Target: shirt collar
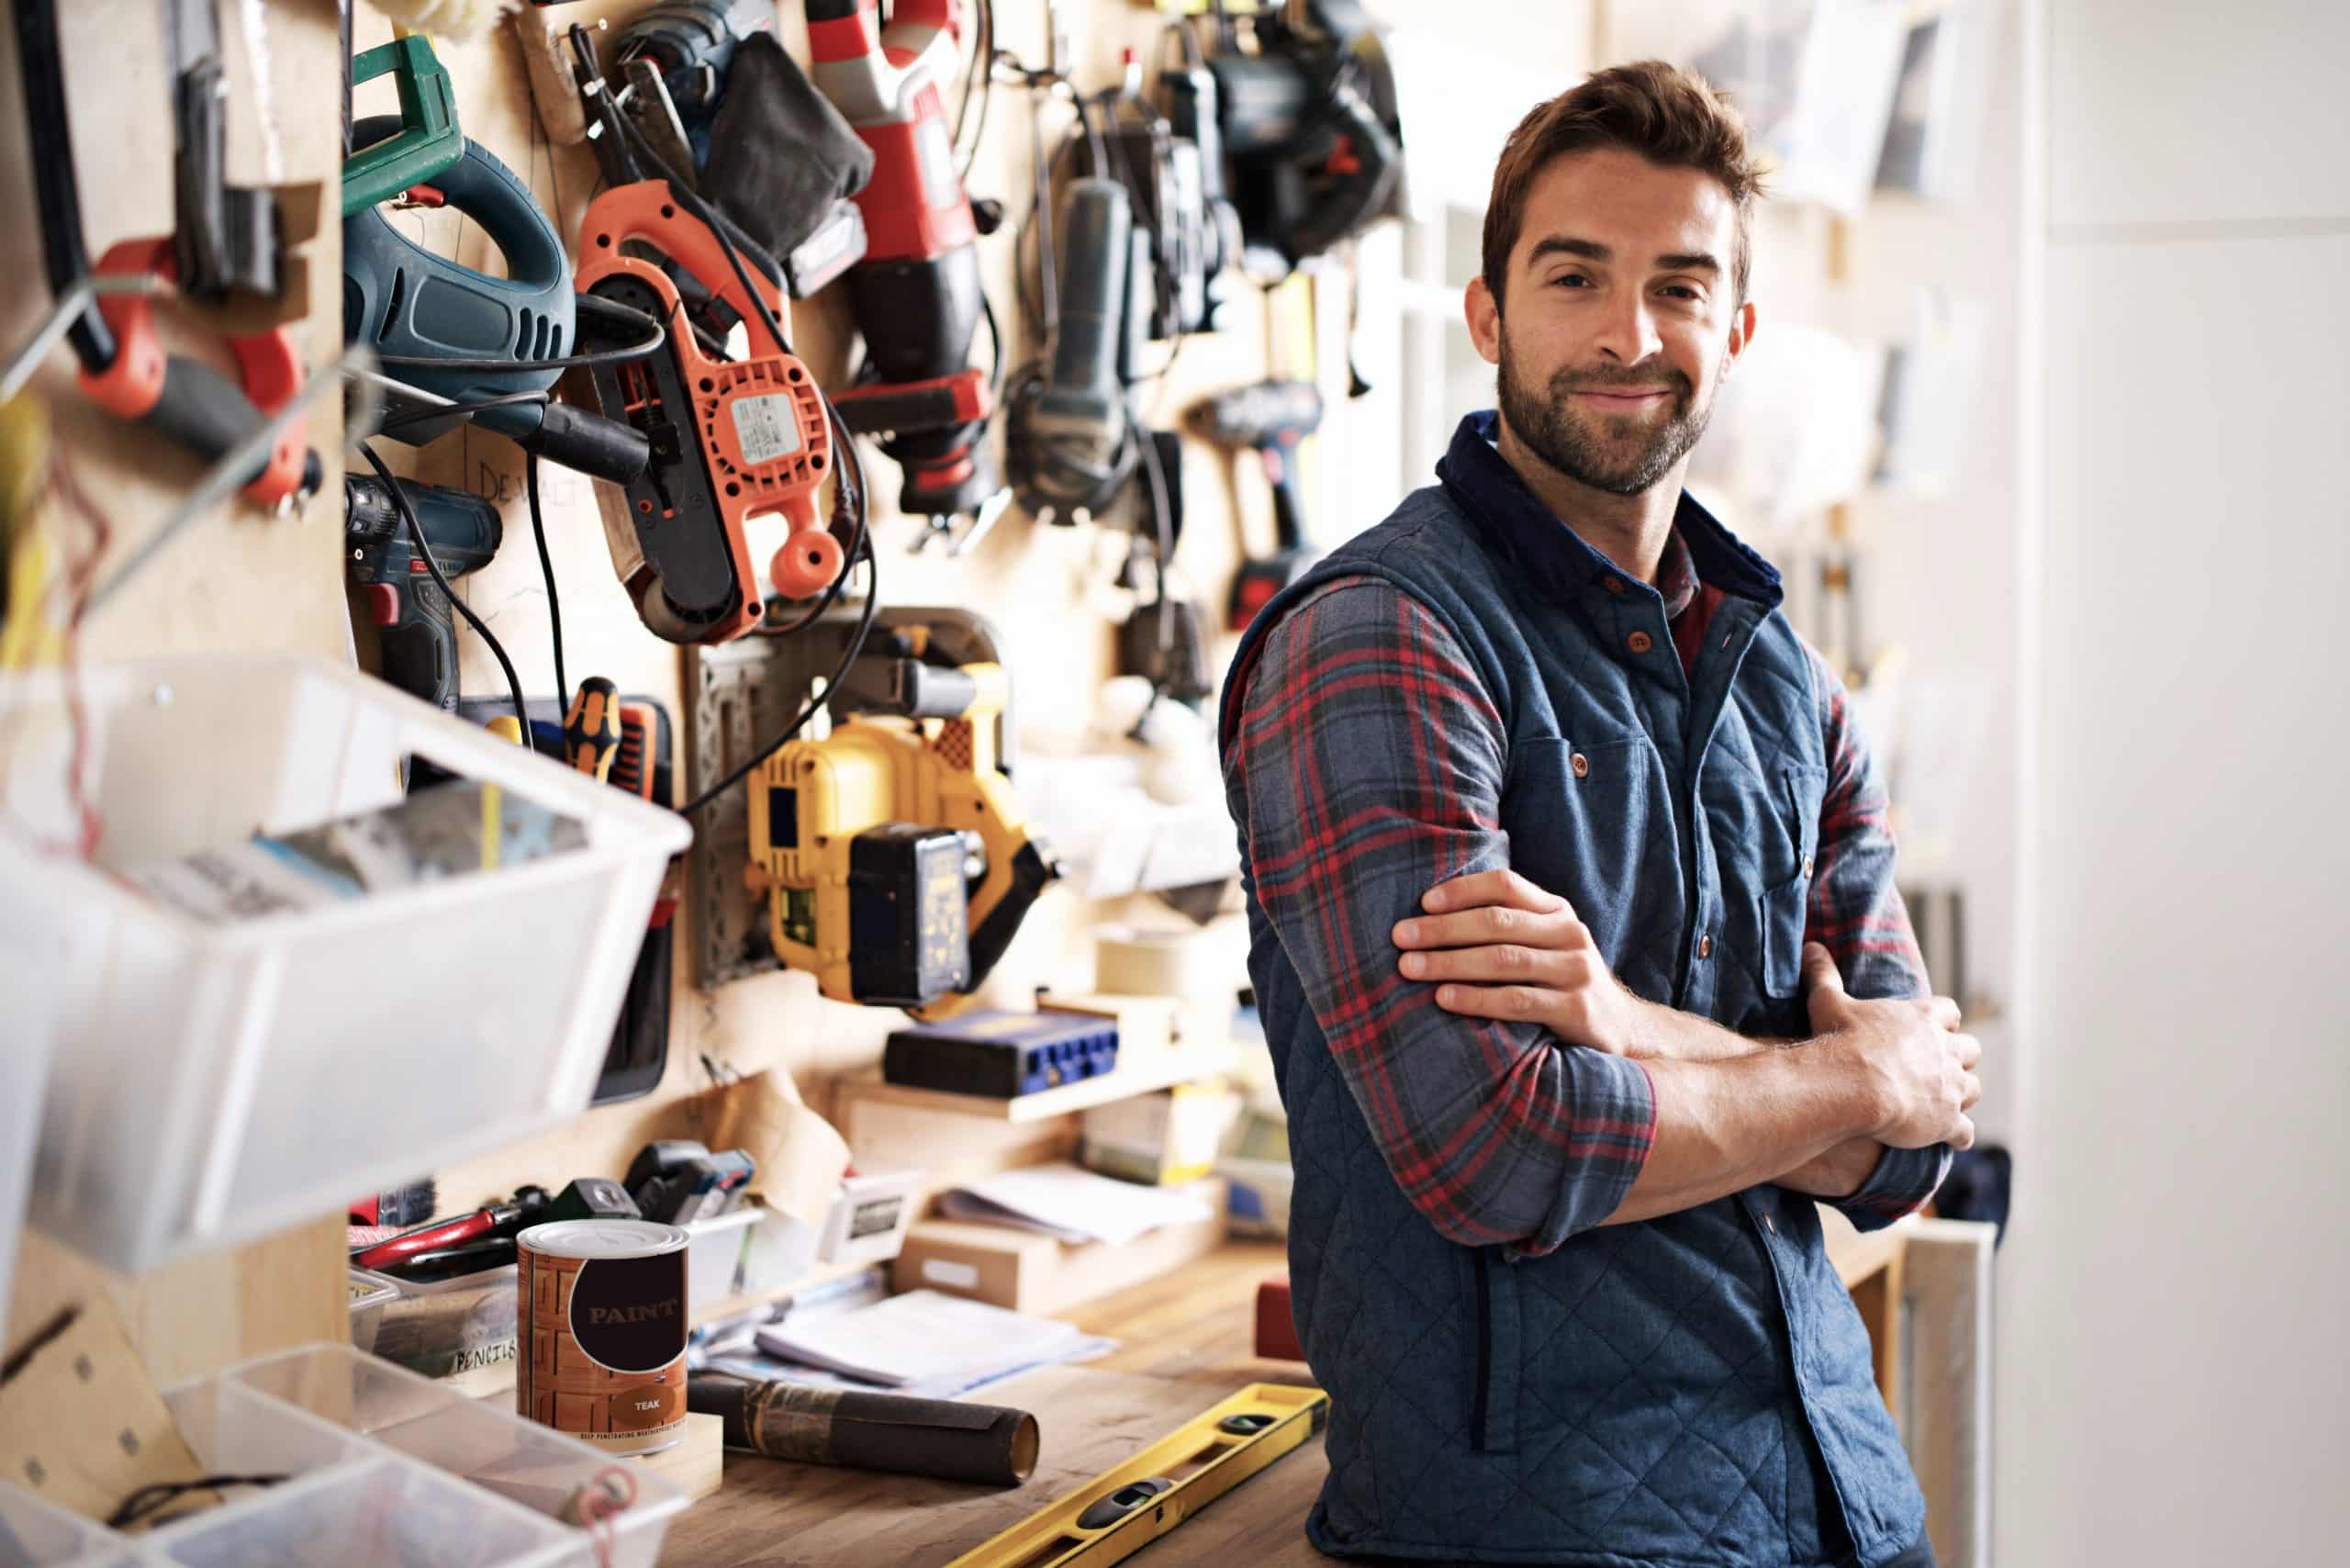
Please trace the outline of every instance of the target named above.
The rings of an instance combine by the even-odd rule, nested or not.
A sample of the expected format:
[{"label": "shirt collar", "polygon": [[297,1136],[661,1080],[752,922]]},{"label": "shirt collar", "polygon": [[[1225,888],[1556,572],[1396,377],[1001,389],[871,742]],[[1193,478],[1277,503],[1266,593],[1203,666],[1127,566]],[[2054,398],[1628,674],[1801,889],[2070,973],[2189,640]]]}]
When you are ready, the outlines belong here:
[{"label": "shirt collar", "polygon": [[1701,580],[1690,551],[1677,524],[1668,534],[1659,565],[1655,587],[1662,599],[1668,622],[1677,619],[1694,599]]},{"label": "shirt collar", "polygon": [[[1575,533],[1539,499],[1494,446],[1499,421],[1494,410],[1483,410],[1464,417],[1437,470],[1439,479],[1469,513],[1534,581],[1554,596],[1580,599],[1615,578],[1620,590],[1627,576],[1618,566]],[[1655,589],[1664,600],[1668,618],[1686,607],[1699,581],[1774,609],[1784,598],[1778,571],[1739,540],[1684,490],[1680,497]]]}]

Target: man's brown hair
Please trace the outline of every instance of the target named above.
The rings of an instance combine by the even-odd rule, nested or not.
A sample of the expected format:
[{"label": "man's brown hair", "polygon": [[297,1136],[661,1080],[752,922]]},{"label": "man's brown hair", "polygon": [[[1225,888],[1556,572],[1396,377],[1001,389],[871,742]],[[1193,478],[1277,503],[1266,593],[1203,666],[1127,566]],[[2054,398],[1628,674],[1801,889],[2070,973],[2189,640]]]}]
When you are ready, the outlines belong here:
[{"label": "man's brown hair", "polygon": [[1697,74],[1659,60],[1647,60],[1602,70],[1528,114],[1509,137],[1495,170],[1483,234],[1483,276],[1498,311],[1503,301],[1509,258],[1522,232],[1526,205],[1535,179],[1554,159],[1602,147],[1626,150],[1661,166],[1695,168],[1721,183],[1733,200],[1737,218],[1731,266],[1736,302],[1744,302],[1750,274],[1751,208],[1762,191],[1758,165],[1749,151],[1743,121],[1727,98]]}]

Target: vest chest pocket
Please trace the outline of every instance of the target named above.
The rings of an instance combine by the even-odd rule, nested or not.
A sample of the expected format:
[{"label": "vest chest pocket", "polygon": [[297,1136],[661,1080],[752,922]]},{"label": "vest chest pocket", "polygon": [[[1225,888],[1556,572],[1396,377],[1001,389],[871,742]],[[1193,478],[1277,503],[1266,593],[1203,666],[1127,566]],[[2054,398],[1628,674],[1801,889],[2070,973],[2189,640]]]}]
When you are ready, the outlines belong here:
[{"label": "vest chest pocket", "polygon": [[1794,995],[1800,981],[1800,957],[1807,926],[1808,899],[1816,873],[1820,810],[1826,785],[1826,769],[1807,764],[1782,763],[1770,769],[1777,808],[1790,832],[1797,860],[1794,875],[1763,889],[1758,900],[1763,963],[1762,983],[1766,994],[1778,999]]},{"label": "vest chest pocket", "polygon": [[[1673,841],[1661,764],[1644,736],[1633,735],[1584,743],[1550,736],[1514,744],[1501,823],[1510,836],[1512,867],[1567,901],[1593,933],[1611,965],[1620,962],[1623,934],[1651,929],[1654,913],[1642,904],[1662,890],[1678,898],[1678,878],[1672,873]],[[1662,888],[1647,862],[1661,846],[1665,856]]]}]

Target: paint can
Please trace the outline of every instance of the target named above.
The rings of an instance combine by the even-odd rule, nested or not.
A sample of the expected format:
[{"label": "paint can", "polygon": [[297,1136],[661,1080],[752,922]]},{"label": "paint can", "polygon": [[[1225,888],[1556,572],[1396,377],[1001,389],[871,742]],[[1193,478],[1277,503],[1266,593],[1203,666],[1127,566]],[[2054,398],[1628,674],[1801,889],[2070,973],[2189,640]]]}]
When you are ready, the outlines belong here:
[{"label": "paint can", "polygon": [[689,1237],[681,1227],[638,1220],[585,1219],[538,1225],[519,1236],[517,1409],[521,1416],[617,1454],[649,1453],[681,1441],[686,1413],[687,1251]]}]

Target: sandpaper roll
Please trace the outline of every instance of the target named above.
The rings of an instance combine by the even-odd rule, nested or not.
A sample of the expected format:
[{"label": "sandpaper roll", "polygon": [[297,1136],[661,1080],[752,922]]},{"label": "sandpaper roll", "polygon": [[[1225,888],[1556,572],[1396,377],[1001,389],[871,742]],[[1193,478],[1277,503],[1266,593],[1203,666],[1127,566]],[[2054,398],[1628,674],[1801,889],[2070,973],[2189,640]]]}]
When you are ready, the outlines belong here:
[{"label": "sandpaper roll", "polygon": [[1019,1485],[1033,1473],[1039,1450],[1038,1426],[1032,1414],[1013,1408],[777,1382],[759,1382],[723,1372],[694,1372],[688,1380],[688,1409],[722,1417],[725,1443],[775,1459],[1002,1485]]}]

